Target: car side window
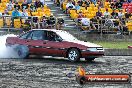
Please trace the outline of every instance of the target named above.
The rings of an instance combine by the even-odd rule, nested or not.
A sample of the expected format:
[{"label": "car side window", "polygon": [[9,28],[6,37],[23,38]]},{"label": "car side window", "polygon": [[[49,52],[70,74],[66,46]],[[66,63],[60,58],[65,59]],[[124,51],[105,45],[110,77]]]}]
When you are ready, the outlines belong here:
[{"label": "car side window", "polygon": [[43,40],[43,31],[34,31],[32,37],[33,40]]},{"label": "car side window", "polygon": [[45,36],[45,40],[52,41],[56,41],[56,38],[59,37],[55,32],[50,31],[46,31]]},{"label": "car side window", "polygon": [[18,37],[21,39],[27,39],[28,35],[32,32],[28,32],[28,33],[23,34]]},{"label": "car side window", "polygon": [[43,40],[43,34],[44,32],[40,30],[35,30],[37,31],[33,31],[28,37],[28,39],[37,40]]}]

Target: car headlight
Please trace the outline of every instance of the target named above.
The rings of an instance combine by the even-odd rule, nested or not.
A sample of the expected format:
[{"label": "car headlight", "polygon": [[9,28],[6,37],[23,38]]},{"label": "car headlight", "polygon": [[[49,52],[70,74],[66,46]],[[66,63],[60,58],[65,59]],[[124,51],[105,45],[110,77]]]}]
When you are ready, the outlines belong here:
[{"label": "car headlight", "polygon": [[97,48],[87,48],[88,51],[97,51]]}]

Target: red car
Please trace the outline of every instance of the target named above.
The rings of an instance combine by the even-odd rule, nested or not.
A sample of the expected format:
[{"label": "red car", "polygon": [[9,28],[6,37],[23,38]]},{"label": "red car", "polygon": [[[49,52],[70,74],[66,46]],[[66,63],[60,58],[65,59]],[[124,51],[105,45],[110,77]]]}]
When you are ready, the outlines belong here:
[{"label": "red car", "polygon": [[81,41],[77,39],[67,32],[66,31],[51,29],[34,29],[29,31],[25,33],[24,33],[17,37],[8,37],[6,41],[6,46],[18,44],[20,45],[24,45],[28,46],[29,50],[29,55],[33,54],[38,55],[40,54],[48,56],[57,56],[66,57],[72,62],[79,61],[81,57],[82,58],[85,58],[85,60],[90,61],[94,60],[96,58],[104,55],[104,50],[102,46],[98,45],[88,42]]}]

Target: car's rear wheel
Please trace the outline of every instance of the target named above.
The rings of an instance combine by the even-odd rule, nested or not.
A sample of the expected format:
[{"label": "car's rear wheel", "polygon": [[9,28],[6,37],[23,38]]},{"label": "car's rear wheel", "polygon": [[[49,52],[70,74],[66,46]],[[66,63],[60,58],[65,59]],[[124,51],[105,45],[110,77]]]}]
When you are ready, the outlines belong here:
[{"label": "car's rear wheel", "polygon": [[80,59],[80,52],[77,50],[79,49],[73,48],[71,49],[70,49],[68,53],[68,57],[69,61],[74,62],[81,60]]},{"label": "car's rear wheel", "polygon": [[95,58],[85,58],[85,60],[89,62],[94,61]]},{"label": "car's rear wheel", "polygon": [[20,45],[18,44],[14,46],[14,49],[16,53],[18,58],[20,58],[25,59],[29,57],[29,50],[27,46],[25,45]]}]

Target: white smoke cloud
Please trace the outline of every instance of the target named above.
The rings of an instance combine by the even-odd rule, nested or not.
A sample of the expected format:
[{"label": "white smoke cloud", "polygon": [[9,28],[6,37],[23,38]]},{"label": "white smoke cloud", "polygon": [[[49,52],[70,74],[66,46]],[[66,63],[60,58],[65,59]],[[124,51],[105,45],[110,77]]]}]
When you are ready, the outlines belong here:
[{"label": "white smoke cloud", "polygon": [[[23,56],[18,54],[18,48],[19,50],[22,49],[20,50],[25,52],[23,53],[27,52],[26,53],[26,55],[28,50],[26,48],[26,51],[24,51],[25,50],[20,47],[19,49],[18,45],[15,45],[10,47],[6,47],[5,43],[6,45],[6,38],[9,37],[16,37],[16,35],[12,34],[7,34],[9,35],[0,36],[0,58],[23,58]],[[25,54],[24,54],[24,55],[25,55]]]}]

